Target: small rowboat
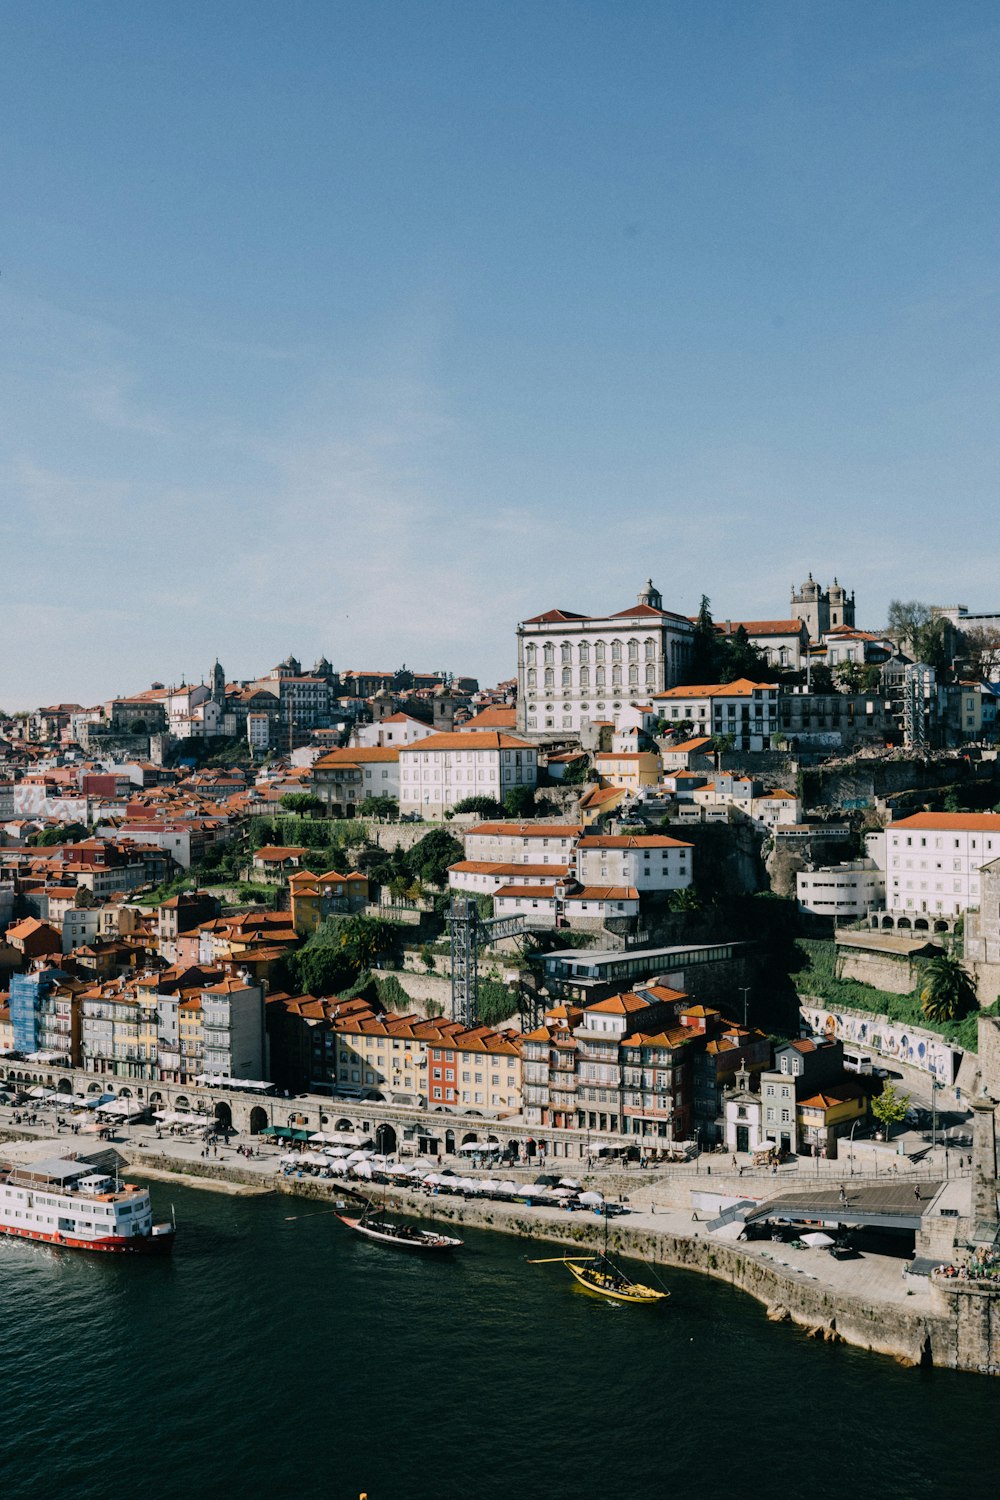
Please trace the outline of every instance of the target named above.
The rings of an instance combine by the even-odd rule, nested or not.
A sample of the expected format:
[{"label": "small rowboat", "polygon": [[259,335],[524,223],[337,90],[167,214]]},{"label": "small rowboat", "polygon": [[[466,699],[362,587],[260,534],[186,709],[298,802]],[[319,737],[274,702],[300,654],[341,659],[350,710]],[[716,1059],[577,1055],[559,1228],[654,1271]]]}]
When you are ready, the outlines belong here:
[{"label": "small rowboat", "polygon": [[338,1213],[338,1218],[348,1227],[373,1240],[401,1248],[438,1252],[447,1251],[460,1247],[463,1243],[460,1239],[443,1235],[434,1231],[418,1229],[408,1225],[395,1224],[381,1219],[367,1218],[363,1215],[356,1217]]}]

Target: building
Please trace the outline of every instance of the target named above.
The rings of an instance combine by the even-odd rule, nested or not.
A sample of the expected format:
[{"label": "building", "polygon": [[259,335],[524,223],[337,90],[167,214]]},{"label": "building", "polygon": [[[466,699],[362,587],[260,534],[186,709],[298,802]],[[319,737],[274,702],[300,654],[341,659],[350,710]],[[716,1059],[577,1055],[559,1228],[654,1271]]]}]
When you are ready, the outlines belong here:
[{"label": "building", "polygon": [[528,927],[553,928],[563,926],[596,930],[606,926],[611,919],[624,920],[638,918],[640,911],[640,894],[634,886],[584,886],[569,877],[548,883],[521,883],[517,880],[500,885],[494,893],[494,911],[496,916],[523,916]]},{"label": "building", "polygon": [[652,751],[633,751],[598,753],[594,759],[594,765],[602,784],[622,788],[636,794],[642,787],[652,787],[658,784],[661,767],[659,753]]},{"label": "building", "polygon": [[501,803],[508,792],[521,788],[533,790],[537,783],[537,748],[517,737],[498,731],[440,733],[399,749],[399,802],[401,814],[417,814],[426,818],[440,817],[460,802],[471,797],[487,797]]},{"label": "building", "polygon": [[772,735],[779,730],[779,689],[777,684],[757,683],[744,678],[725,684],[676,687],[656,695],[654,700],[667,723],[688,724],[699,736],[728,736],[734,749],[741,751],[759,751],[769,749]]},{"label": "building", "polygon": [[643,700],[678,683],[690,659],[695,627],[688,618],[663,609],[662,597],[649,580],[634,605],[604,617],[593,617],[555,608],[521,622],[517,627],[518,661],[517,729],[531,733],[578,731],[596,719],[617,714],[627,702],[642,695]]},{"label": "building", "polygon": [[369,899],[369,886],[367,877],[358,872],[342,875],[332,871],[319,875],[303,870],[288,877],[293,929],[296,934],[305,937],[315,931],[327,917],[342,915],[363,911]]},{"label": "building", "polygon": [[693,846],[663,835],[650,834],[624,835],[589,834],[580,839],[575,852],[576,879],[584,886],[612,886],[633,888],[640,893],[686,889],[693,880]]},{"label": "building", "polygon": [[388,797],[396,801],[400,796],[400,753],[403,746],[388,745],[358,746],[328,751],[313,763],[312,777],[315,794],[326,804],[330,813],[339,816],[349,816],[356,812],[361,803],[371,797]]},{"label": "building", "polygon": [[866,916],[868,912],[884,905],[886,891],[885,872],[868,858],[796,873],[796,896],[799,907],[802,911],[839,920],[851,920]]},{"label": "building", "polygon": [[47,1054],[53,1058],[61,1058],[74,1067],[79,1063],[80,1016],[79,995],[80,985],[59,969],[52,966],[10,975],[9,1012],[13,1048],[26,1055]]},{"label": "building", "polygon": [[567,870],[572,866],[575,848],[584,831],[583,823],[565,823],[499,821],[476,824],[465,833],[465,853],[468,860],[527,865],[552,865]]},{"label": "building", "polygon": [[835,577],[830,589],[825,590],[814,580],[810,571],[807,581],[797,590],[793,584],[791,591],[791,614],[804,623],[811,641],[818,643],[832,628],[845,625],[851,627],[855,625],[855,598],[853,590],[849,596]]},{"label": "building", "polygon": [[741,629],[746,633],[750,643],[765,654],[769,666],[782,670],[797,671],[803,667],[807,658],[809,642],[808,628],[801,618],[777,620],[750,620],[733,622],[728,620],[722,625],[716,621],[716,628],[724,637],[731,637]]},{"label": "building", "polygon": [[264,1001],[262,988],[245,978],[228,977],[201,990],[201,1011],[203,1072],[212,1075],[248,1080],[260,1080],[269,1076],[265,1042]]},{"label": "building", "polygon": [[863,1087],[857,1082],[846,1080],[841,1083],[825,1087],[808,1097],[797,1099],[797,1130],[800,1149],[807,1154],[834,1158],[838,1155],[837,1144],[839,1139],[849,1135],[857,1124],[867,1119],[870,1101]]},{"label": "building", "polygon": [[980,870],[1000,856],[1000,813],[922,813],[891,823],[886,830],[886,905],[888,912],[895,915],[897,928],[903,925],[926,931],[934,918],[956,918],[970,908],[980,907]]},{"label": "building", "polygon": [[424,739],[436,733],[433,725],[403,712],[397,712],[370,723],[358,724],[352,732],[351,744],[364,747],[398,747]]},{"label": "building", "polygon": [[819,694],[797,688],[781,692],[778,725],[781,733],[794,747],[819,750],[850,749],[859,745],[882,745],[894,726],[894,718],[882,693],[855,694],[843,693]]}]

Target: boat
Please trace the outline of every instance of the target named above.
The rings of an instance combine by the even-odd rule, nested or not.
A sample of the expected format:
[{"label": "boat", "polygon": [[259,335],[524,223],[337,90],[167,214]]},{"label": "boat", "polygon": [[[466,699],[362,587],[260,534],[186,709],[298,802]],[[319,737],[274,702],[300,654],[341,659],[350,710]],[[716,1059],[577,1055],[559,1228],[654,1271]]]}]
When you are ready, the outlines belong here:
[{"label": "boat", "polygon": [[154,1224],[149,1192],[135,1184],[117,1182],[91,1162],[69,1156],[44,1159],[22,1164],[0,1164],[0,1234],[69,1249],[108,1253],[163,1254],[171,1251],[176,1231],[174,1222]]},{"label": "boat", "polygon": [[580,1286],[589,1292],[612,1301],[631,1304],[653,1304],[669,1300],[669,1292],[632,1280],[607,1254],[607,1220],[605,1220],[605,1239],[603,1253],[593,1256],[569,1255],[529,1261],[529,1264],[561,1263],[565,1265]]},{"label": "boat", "polygon": [[372,1218],[363,1213],[358,1217],[338,1213],[337,1217],[350,1228],[371,1239],[398,1247],[426,1251],[447,1251],[461,1246],[463,1242],[459,1239],[443,1235],[434,1231],[419,1229],[409,1225],[392,1223],[381,1218]]}]

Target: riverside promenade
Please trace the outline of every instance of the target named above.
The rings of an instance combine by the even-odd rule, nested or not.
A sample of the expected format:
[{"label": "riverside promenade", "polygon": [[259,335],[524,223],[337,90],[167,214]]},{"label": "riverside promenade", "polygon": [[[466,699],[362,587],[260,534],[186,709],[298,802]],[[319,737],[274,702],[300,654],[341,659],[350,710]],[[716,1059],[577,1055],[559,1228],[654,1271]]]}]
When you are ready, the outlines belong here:
[{"label": "riverside promenade", "polygon": [[[617,1252],[661,1267],[680,1266],[721,1278],[764,1303],[772,1321],[794,1321],[815,1338],[842,1341],[913,1364],[929,1364],[1000,1375],[1000,1306],[996,1297],[972,1306],[961,1288],[924,1279],[915,1285],[904,1278],[902,1258],[866,1250],[856,1258],[839,1262],[821,1250],[797,1250],[773,1240],[734,1243],[711,1234],[706,1221],[714,1216],[696,1206],[701,1196],[750,1198],[760,1204],[817,1180],[829,1193],[835,1163],[819,1163],[823,1171],[738,1172],[716,1160],[650,1170],[597,1169],[577,1178],[601,1190],[609,1201],[627,1200],[629,1213],[611,1220],[608,1243]],[[278,1192],[333,1204],[344,1184],[303,1174],[282,1174],[283,1148],[253,1141],[254,1156],[241,1155],[237,1143],[206,1147],[202,1141],[157,1135],[151,1126],[131,1126],[112,1141],[136,1174],[223,1192]],[[603,1247],[604,1219],[594,1214],[389,1187],[386,1196],[399,1210],[427,1219],[553,1241],[576,1253]],[[0,1110],[0,1140],[44,1139],[66,1150],[100,1149],[98,1138],[55,1132],[53,1113],[42,1113],[35,1126],[13,1125],[10,1110]],[[902,1180],[913,1194],[968,1195],[968,1183],[959,1178],[942,1183],[940,1172],[911,1166],[911,1170],[878,1177],[878,1183],[898,1189]],[[538,1173],[537,1165],[504,1174],[527,1183]],[[854,1193],[865,1189],[862,1173],[846,1179]],[[468,1162],[460,1157],[450,1164],[468,1174]]]}]

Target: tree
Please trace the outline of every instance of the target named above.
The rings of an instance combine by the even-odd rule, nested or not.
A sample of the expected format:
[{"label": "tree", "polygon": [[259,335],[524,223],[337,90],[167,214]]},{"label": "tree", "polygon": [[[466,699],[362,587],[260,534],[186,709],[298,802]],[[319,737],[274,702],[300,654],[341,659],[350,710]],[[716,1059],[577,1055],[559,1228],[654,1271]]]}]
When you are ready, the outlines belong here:
[{"label": "tree", "polygon": [[499,801],[486,795],[466,797],[455,804],[454,812],[458,814],[472,813],[489,818],[498,818],[503,816],[503,807]]},{"label": "tree", "polygon": [[406,853],[406,865],[411,874],[426,884],[432,884],[440,888],[447,884],[448,867],[464,858],[464,846],[445,829],[433,829]]},{"label": "tree", "polygon": [[489,1026],[498,1026],[516,1014],[519,1009],[517,991],[496,980],[482,980],[479,985],[477,999],[477,1013],[480,1023]]},{"label": "tree", "polygon": [[77,842],[88,837],[88,830],[85,825],[79,823],[72,822],[46,829],[30,838],[29,843],[35,847],[49,847],[67,843]]},{"label": "tree", "polygon": [[582,754],[568,763],[561,779],[563,785],[572,786],[586,784],[591,767],[588,757]]},{"label": "tree", "polygon": [[810,668],[810,690],[813,694],[828,695],[833,694],[836,689],[831,669],[824,663],[818,663]]},{"label": "tree", "polygon": [[685,674],[690,683],[703,685],[714,683],[717,679],[717,665],[719,653],[718,634],[711,613],[711,604],[707,595],[702,595],[696,620],[690,660]]},{"label": "tree", "polygon": [[966,664],[970,675],[977,678],[989,678],[1000,664],[1000,631],[992,627],[974,627],[961,632],[961,642]]},{"label": "tree", "polygon": [[535,792],[533,788],[524,785],[511,788],[503,798],[503,811],[508,817],[520,819],[528,819],[535,815]]},{"label": "tree", "polygon": [[892,1083],[886,1083],[881,1093],[872,1100],[871,1108],[874,1115],[883,1127],[886,1141],[890,1138],[892,1127],[904,1120],[910,1103],[910,1096],[899,1094]]},{"label": "tree", "polygon": [[722,683],[731,682],[741,678],[762,682],[774,677],[765,652],[751,642],[744,626],[740,623],[734,633],[722,642],[717,671],[717,680]]},{"label": "tree", "polygon": [[950,674],[952,647],[955,643],[954,629],[946,618],[935,614],[931,607],[916,600],[905,601],[891,600],[888,613],[888,630],[902,650],[914,660],[923,662],[933,667],[942,677]]},{"label": "tree", "polygon": [[318,797],[309,793],[289,793],[282,796],[279,804],[287,811],[298,814],[312,814],[325,812],[325,803]]},{"label": "tree", "polygon": [[834,675],[838,686],[847,693],[856,694],[876,692],[880,684],[881,670],[879,666],[872,664],[863,664],[859,662],[846,662],[836,667]]},{"label": "tree", "polygon": [[399,818],[399,806],[397,801],[389,796],[379,795],[366,797],[358,809],[358,816],[364,818],[373,818],[393,821]]},{"label": "tree", "polygon": [[927,1020],[937,1023],[960,1019],[977,1008],[977,997],[973,982],[959,960],[946,954],[928,961],[924,968],[918,992],[922,1012]]}]

